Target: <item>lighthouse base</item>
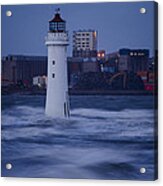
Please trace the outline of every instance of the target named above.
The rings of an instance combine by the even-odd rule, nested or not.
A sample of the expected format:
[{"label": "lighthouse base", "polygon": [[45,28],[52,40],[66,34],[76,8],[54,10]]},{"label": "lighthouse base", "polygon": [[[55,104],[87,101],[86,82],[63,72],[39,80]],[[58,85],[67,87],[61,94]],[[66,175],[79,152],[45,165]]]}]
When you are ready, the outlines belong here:
[{"label": "lighthouse base", "polygon": [[68,101],[65,101],[59,102],[59,100],[52,101],[51,99],[49,100],[47,96],[46,104],[45,113],[48,117],[57,118],[69,118],[70,114],[69,109],[69,105]]}]

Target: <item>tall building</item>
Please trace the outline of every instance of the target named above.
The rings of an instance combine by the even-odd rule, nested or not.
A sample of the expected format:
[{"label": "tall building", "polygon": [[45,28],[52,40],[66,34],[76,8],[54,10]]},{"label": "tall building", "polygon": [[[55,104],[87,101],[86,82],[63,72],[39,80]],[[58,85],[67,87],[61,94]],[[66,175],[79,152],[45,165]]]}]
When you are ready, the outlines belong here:
[{"label": "tall building", "polygon": [[45,111],[48,116],[53,117],[68,117],[69,115],[69,111],[68,90],[68,86],[67,65],[67,54],[66,56],[68,41],[68,34],[66,30],[66,23],[60,16],[59,11],[58,9],[54,17],[50,22],[49,20],[49,30],[45,43],[48,49],[48,78],[47,87],[46,102],[46,106]]},{"label": "tall building", "polygon": [[149,54],[149,50],[145,49],[132,49],[134,50],[128,49],[120,49],[119,52],[119,57],[118,70],[120,71],[124,71],[137,73],[138,72],[147,71],[148,69]]},{"label": "tall building", "polygon": [[24,84],[31,86],[33,81],[33,77],[38,76],[42,76],[47,75],[47,57],[45,56],[34,56],[16,55],[9,55],[2,58],[2,86],[5,85],[16,84],[21,81]]},{"label": "tall building", "polygon": [[93,30],[77,30],[79,31],[74,31],[73,34],[73,57],[96,57],[97,55],[97,31]]}]

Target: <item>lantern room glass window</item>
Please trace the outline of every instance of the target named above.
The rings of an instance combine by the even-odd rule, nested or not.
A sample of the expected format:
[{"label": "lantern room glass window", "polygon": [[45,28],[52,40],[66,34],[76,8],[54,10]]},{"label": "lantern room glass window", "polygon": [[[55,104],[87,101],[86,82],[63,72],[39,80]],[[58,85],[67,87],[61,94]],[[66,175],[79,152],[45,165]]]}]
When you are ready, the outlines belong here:
[{"label": "lantern room glass window", "polygon": [[53,32],[58,32],[56,31],[63,32],[65,31],[65,22],[50,22],[49,25],[49,30]]}]

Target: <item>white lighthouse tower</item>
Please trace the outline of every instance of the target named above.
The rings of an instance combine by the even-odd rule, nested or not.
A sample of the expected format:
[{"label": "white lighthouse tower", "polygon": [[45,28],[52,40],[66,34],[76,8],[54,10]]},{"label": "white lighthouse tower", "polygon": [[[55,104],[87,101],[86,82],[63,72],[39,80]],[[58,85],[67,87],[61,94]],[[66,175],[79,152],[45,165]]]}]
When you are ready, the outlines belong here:
[{"label": "white lighthouse tower", "polygon": [[69,107],[68,88],[67,67],[67,56],[68,34],[66,30],[66,22],[61,18],[59,13],[59,9],[58,8],[54,17],[50,22],[49,20],[49,31],[47,36],[46,37],[46,41],[45,43],[48,48],[48,77],[47,86],[46,103],[45,114],[49,116],[54,118],[58,118],[69,117]]}]

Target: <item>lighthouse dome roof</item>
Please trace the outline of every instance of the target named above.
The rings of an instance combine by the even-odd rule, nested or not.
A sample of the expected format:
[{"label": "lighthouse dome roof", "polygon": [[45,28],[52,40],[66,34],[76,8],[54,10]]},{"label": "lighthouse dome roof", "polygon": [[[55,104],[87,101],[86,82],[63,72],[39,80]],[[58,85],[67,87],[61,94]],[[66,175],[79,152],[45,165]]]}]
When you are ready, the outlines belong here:
[{"label": "lighthouse dome roof", "polygon": [[61,17],[59,13],[56,13],[54,18],[48,22],[51,22],[49,23],[54,22],[65,22]]}]

